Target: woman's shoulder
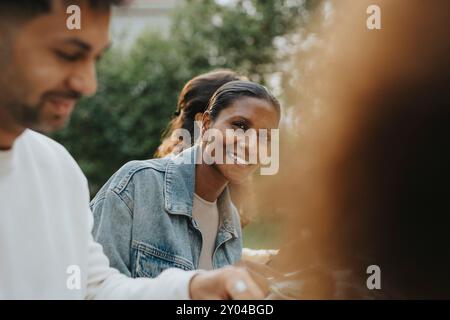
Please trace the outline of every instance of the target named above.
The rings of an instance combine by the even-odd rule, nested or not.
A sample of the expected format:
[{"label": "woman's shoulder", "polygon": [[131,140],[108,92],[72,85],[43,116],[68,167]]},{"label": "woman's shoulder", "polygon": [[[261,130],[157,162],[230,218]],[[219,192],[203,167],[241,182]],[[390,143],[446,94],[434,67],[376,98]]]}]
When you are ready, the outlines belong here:
[{"label": "woman's shoulder", "polygon": [[167,167],[168,159],[158,158],[159,159],[141,160],[134,160],[129,162],[124,165],[114,174],[114,178],[109,189],[114,189],[117,193],[126,188],[131,181],[135,184],[139,184],[141,182],[148,183],[150,179],[157,179],[163,177]]},{"label": "woman's shoulder", "polygon": [[142,160],[134,160],[125,164],[115,173],[114,173],[101,189],[93,200],[93,201],[100,198],[104,198],[108,192],[113,192],[119,195],[126,191],[133,186],[144,184],[148,185],[163,179],[168,160],[163,158],[158,159]]},{"label": "woman's shoulder", "polygon": [[165,172],[169,159],[163,158],[154,158],[156,159],[142,160],[136,160],[130,161],[123,165],[117,172],[117,174],[123,176],[134,175],[142,171],[151,170],[149,171]]}]

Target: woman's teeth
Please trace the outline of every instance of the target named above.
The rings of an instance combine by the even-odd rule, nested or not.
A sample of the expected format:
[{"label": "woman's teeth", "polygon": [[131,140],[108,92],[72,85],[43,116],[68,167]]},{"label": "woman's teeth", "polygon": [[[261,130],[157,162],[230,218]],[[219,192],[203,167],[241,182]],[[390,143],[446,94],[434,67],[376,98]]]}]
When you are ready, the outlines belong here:
[{"label": "woman's teeth", "polygon": [[247,163],[245,159],[242,158],[237,156],[237,155],[233,153],[229,153],[228,155],[233,159],[234,163],[240,164],[243,165],[249,165],[249,163]]}]

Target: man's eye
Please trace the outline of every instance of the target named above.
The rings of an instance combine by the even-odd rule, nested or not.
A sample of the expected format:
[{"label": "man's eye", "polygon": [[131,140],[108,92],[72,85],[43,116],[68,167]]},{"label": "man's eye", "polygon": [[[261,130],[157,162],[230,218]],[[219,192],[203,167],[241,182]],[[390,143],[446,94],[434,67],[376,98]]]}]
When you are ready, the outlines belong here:
[{"label": "man's eye", "polygon": [[73,62],[78,60],[82,58],[82,54],[78,53],[74,54],[69,54],[62,51],[56,50],[55,51],[56,55],[60,58],[64,60],[69,62]]}]

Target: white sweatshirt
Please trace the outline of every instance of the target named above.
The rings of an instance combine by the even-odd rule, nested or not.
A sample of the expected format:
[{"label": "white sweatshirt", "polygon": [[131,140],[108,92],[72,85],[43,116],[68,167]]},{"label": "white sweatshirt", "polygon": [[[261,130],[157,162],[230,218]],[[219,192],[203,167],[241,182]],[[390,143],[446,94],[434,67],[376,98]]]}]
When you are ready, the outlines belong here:
[{"label": "white sweatshirt", "polygon": [[107,257],[103,254],[102,247],[93,240],[91,233],[93,219],[88,205],[89,197],[87,182],[78,165],[64,148],[53,140],[27,129],[15,142],[13,148],[8,151],[0,151],[0,299],[81,299],[85,298],[108,299],[189,299],[189,281],[196,272],[187,272],[176,269],[168,269],[155,279],[130,279],[110,268]]}]

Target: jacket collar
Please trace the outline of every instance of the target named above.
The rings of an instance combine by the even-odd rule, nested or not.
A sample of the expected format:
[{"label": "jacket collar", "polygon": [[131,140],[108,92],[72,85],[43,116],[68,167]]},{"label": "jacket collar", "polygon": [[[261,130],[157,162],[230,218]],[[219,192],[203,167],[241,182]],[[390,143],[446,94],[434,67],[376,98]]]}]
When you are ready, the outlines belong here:
[{"label": "jacket collar", "polygon": [[[195,187],[195,166],[197,162],[199,154],[201,151],[199,144],[185,150],[176,156],[168,158],[168,162],[166,168],[164,187],[165,210],[171,214],[184,215],[192,218],[193,198]],[[220,215],[220,228],[231,233],[237,238],[238,233],[236,228],[240,228],[239,224],[233,221],[238,221],[237,210],[232,203],[228,188],[227,186],[219,197],[217,202]]]}]

